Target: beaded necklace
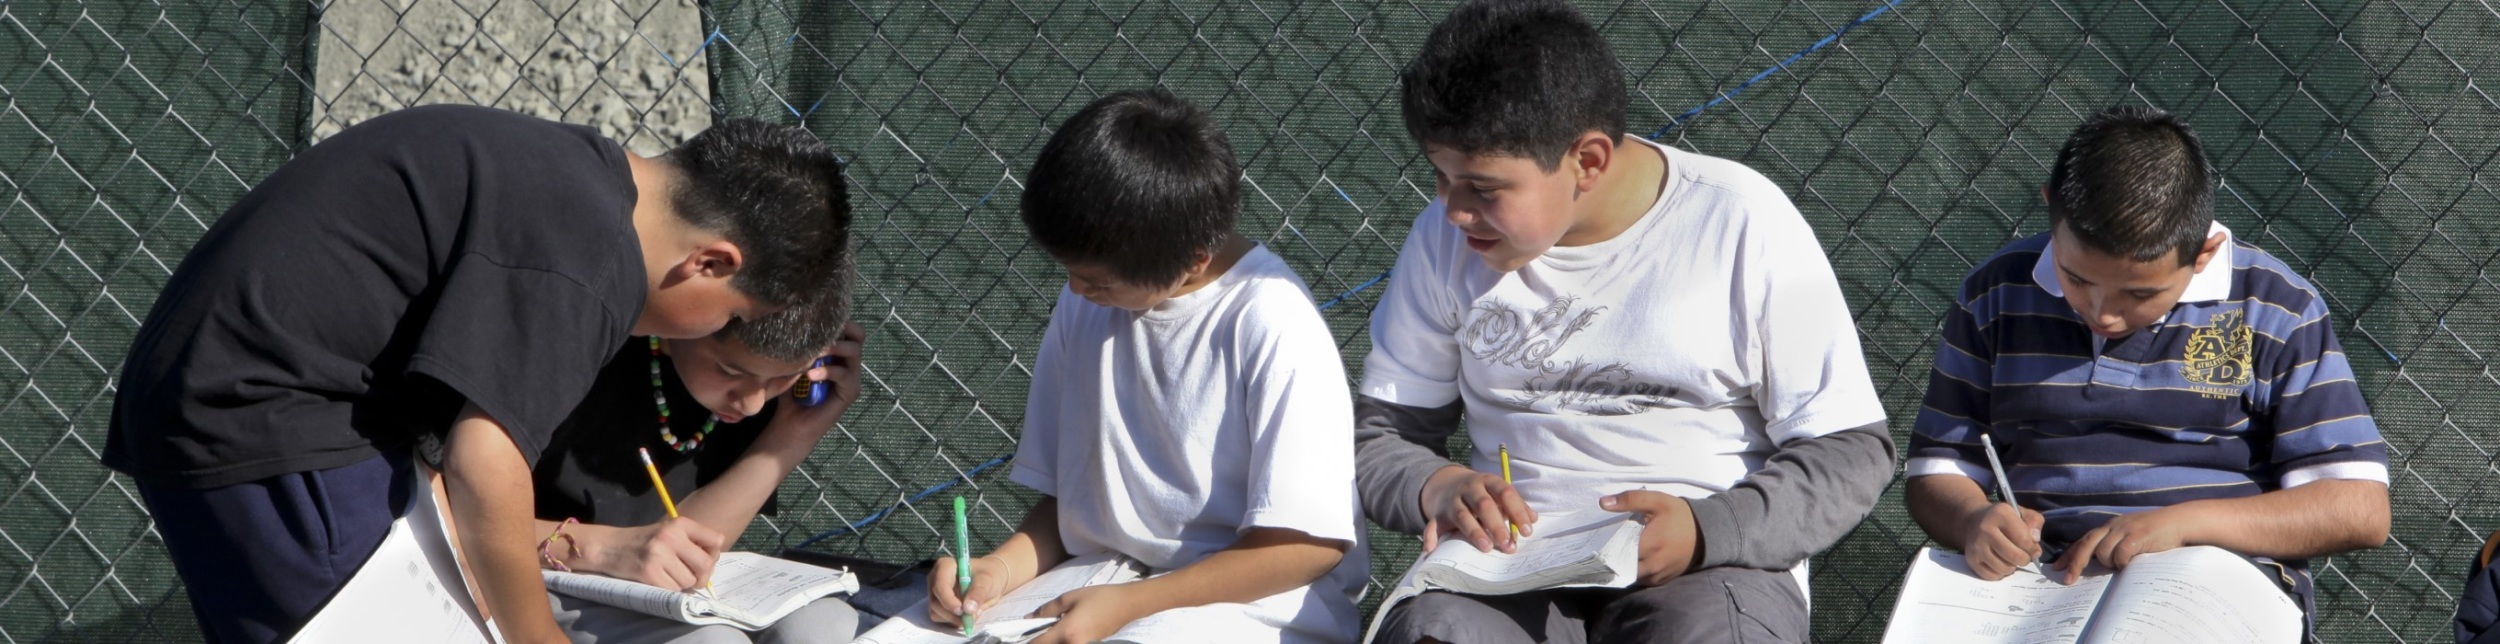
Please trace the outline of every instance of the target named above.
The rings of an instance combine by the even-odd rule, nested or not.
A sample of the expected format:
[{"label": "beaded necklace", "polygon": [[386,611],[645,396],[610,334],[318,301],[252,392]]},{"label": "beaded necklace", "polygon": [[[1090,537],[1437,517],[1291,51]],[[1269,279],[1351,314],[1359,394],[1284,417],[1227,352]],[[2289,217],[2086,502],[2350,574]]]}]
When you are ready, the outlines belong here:
[{"label": "beaded necklace", "polygon": [[648,339],[651,355],[650,372],[658,418],[659,432],[665,443],[680,453],[690,453],[697,450],[715,427],[717,416],[709,416],[699,431],[683,442],[672,432],[670,423],[671,415],[670,408],[662,384],[661,359],[661,340],[655,336]]}]

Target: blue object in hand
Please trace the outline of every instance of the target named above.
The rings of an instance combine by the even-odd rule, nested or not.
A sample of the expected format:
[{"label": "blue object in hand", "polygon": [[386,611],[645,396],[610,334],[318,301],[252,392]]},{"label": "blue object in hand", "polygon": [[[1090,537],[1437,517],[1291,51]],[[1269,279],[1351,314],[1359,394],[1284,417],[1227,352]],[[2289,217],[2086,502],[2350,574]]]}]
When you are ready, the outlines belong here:
[{"label": "blue object in hand", "polygon": [[[802,406],[817,406],[831,397],[834,385],[829,381],[814,380],[803,373],[793,384],[791,395]],[[831,360],[830,356],[820,356],[812,363],[810,370],[828,366]]]}]

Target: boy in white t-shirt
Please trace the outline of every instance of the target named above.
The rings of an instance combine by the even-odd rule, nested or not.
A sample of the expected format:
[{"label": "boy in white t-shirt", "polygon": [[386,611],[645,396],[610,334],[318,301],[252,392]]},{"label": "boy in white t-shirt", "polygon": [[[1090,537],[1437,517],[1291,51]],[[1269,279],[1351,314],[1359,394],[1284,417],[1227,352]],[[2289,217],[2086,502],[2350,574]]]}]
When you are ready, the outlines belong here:
[{"label": "boy in white t-shirt", "polygon": [[1035,363],[1024,428],[1011,478],[1045,494],[1004,544],[973,561],[974,583],[966,599],[957,597],[954,561],[942,558],[932,576],[931,619],[945,624],[1074,557],[1116,552],[1146,565],[1149,579],[1070,591],[1035,614],[1060,619],[1039,641],[1340,642],[1352,640],[1361,621],[1352,602],[1368,571],[1353,488],[1352,409],[1337,348],[1302,281],[1273,253],[1232,231],[1239,212],[1239,168],[1223,133],[1200,108],[1158,88],[1104,96],[1068,120],[1042,149],[1025,183],[1021,214],[1034,243],[1069,271]]},{"label": "boy in white t-shirt", "polygon": [[[1833,544],[1865,516],[1892,473],[1893,452],[1848,309],[1815,235],[1778,186],[1745,166],[1624,135],[1625,89],[1612,51],[1584,16],[1562,1],[1467,2],[1438,24],[1401,78],[1404,121],[1434,167],[1437,197],[1414,223],[1377,310],[1357,408],[1359,486],[1367,513],[1386,528],[1424,535],[1425,545],[1515,550],[1506,522],[1530,527],[1540,513],[1634,513],[1644,520],[1638,581],[1632,589],[1566,589],[1493,597],[1431,592],[1395,608],[1380,626],[1380,642],[1806,641],[1808,624],[1802,571],[1806,557]],[[1469,467],[1449,463],[1446,446],[1463,413],[1473,446]],[[1507,445],[1516,484],[1505,485],[1495,448]]]}]

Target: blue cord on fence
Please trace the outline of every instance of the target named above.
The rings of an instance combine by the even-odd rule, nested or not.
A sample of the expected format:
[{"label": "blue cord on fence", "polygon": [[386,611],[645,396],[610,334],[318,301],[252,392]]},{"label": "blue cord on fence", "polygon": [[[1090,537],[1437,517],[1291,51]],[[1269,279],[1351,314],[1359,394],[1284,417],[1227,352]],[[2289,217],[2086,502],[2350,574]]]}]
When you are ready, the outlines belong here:
[{"label": "blue cord on fence", "polygon": [[1317,306],[1319,310],[1326,311],[1347,298],[1371,287],[1383,281],[1390,276],[1390,271],[1383,272],[1356,286]]},{"label": "blue cord on fence", "polygon": [[1011,455],[990,459],[951,479],[927,488],[896,503],[880,509],[864,518],[843,527],[816,534],[792,547],[802,549],[826,539],[856,533],[885,518],[896,510],[968,481],[973,477],[988,469],[1008,462]]},{"label": "blue cord on fence", "polygon": [[1784,70],[1801,59],[1837,41],[1842,36],[1853,29],[1887,13],[1906,0],[1887,0],[1884,4],[1860,16],[1806,47],[1790,55],[1764,70],[1704,103],[1681,114],[1651,134],[1649,138],[1656,139],[1707,109],[1722,103],[1756,83]]}]

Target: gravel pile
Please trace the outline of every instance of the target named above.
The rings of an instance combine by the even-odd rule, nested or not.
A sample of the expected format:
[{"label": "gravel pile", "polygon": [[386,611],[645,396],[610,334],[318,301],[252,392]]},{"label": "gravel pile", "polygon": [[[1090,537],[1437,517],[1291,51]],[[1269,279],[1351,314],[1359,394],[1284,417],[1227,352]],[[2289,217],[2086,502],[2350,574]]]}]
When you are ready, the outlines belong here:
[{"label": "gravel pile", "polygon": [[323,14],[315,82],[313,136],[316,141],[364,119],[408,106],[443,103],[487,105],[574,123],[592,124],[641,155],[657,154],[709,126],[708,71],[703,53],[700,15],[693,0],[333,0]]}]

